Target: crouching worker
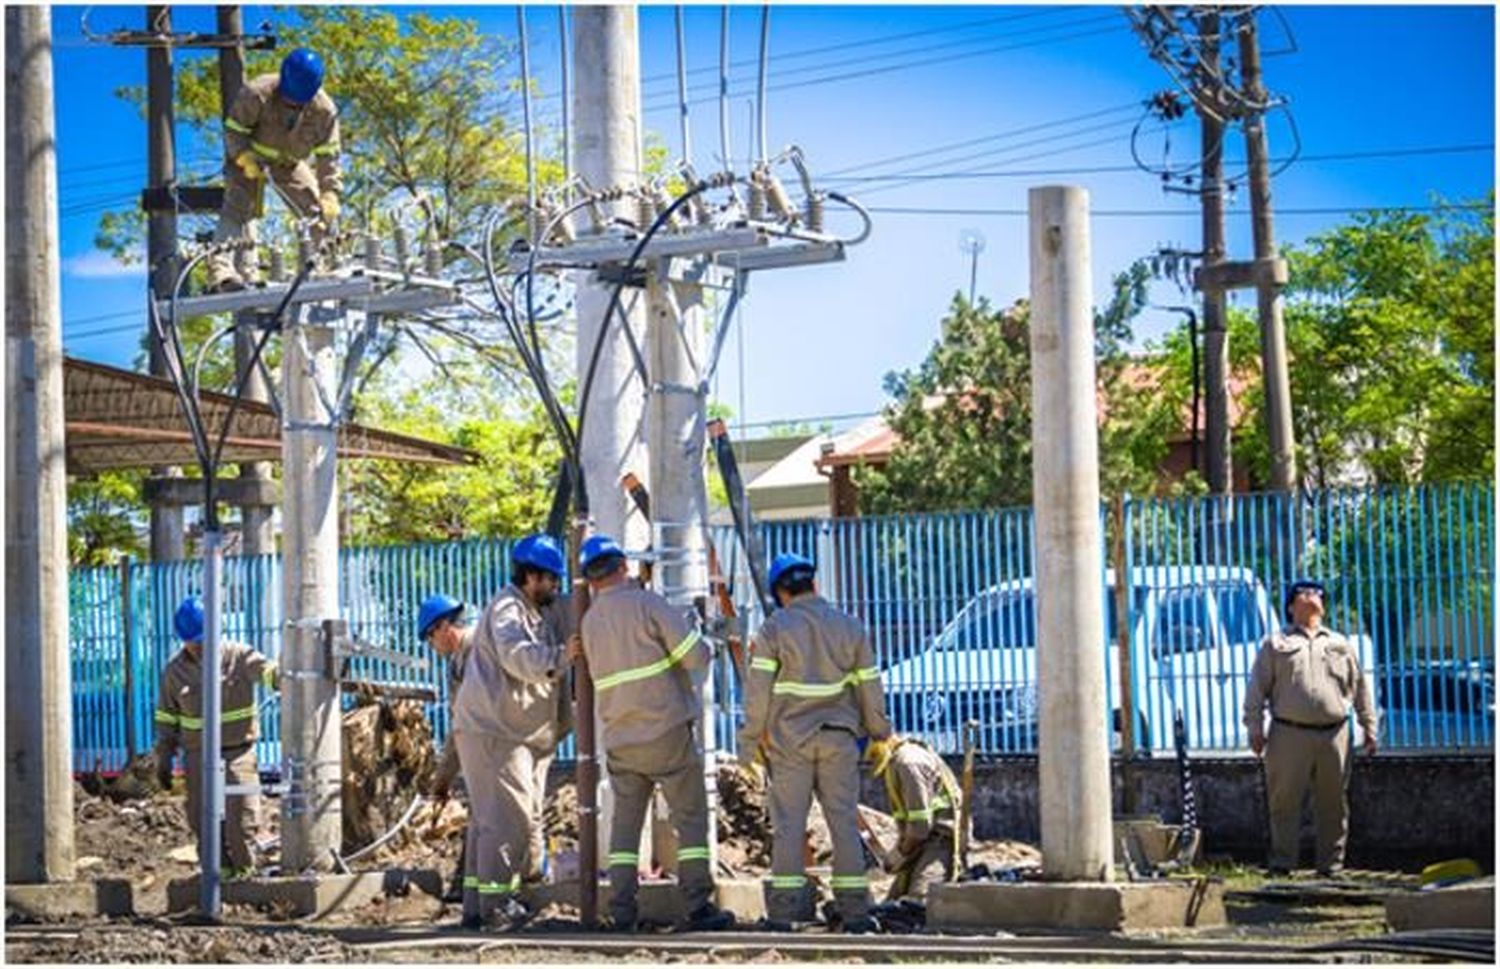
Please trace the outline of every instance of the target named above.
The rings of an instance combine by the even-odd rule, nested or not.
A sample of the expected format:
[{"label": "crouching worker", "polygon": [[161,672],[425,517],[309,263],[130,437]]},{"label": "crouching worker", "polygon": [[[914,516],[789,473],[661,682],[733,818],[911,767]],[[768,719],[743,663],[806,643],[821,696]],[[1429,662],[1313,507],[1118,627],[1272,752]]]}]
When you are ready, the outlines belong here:
[{"label": "crouching worker", "polygon": [[550,619],[565,563],[560,547],[549,535],[532,535],[515,544],[511,557],[511,583],[488,605],[470,640],[469,653],[454,709],[455,743],[470,804],[470,850],[473,885],[465,888],[465,912],[472,912],[469,923],[504,928],[523,924],[531,915],[518,896],[524,877],[540,869],[545,780],[557,747],[571,727],[571,710],[566,688],[570,654],[554,620]]},{"label": "crouching worker", "polygon": [[833,845],[832,890],[845,931],[866,932],[876,928],[869,916],[870,896],[858,821],[860,738],[884,738],[890,732],[878,670],[864,626],[818,596],[813,563],[800,555],[781,554],[772,563],[768,582],[780,608],[768,617],[753,640],[746,696],[746,719],[738,739],[740,749],[766,762],[770,777],[770,808],[773,831],[772,874],[767,898],[767,919],[775,928],[813,920],[815,904],[805,871],[804,844],[812,798],[819,798]]},{"label": "crouching worker", "polygon": [[954,773],[937,753],[919,740],[894,736],[870,742],[865,752],[871,775],[884,781],[892,817],[898,823],[898,842],[885,864],[895,877],[887,896],[887,902],[909,897],[925,902],[929,886],[940,882],[956,880],[962,869],[957,818],[961,795]]},{"label": "crouching worker", "polygon": [[[195,837],[200,834],[203,786],[201,755],[203,728],[202,653],[205,622],[204,607],[198,598],[190,595],[180,603],[173,618],[174,630],[184,644],[162,671],[155,717],[155,749],[159,784],[165,789],[171,788],[173,756],[179,747],[184,751],[188,822]],[[258,683],[272,690],[280,686],[276,663],[244,643],[220,640],[221,699],[221,746],[226,787],[259,787],[259,778],[254,746],[258,736],[258,708],[254,690]],[[226,793],[221,866],[225,878],[247,877],[254,872],[249,840],[259,818],[258,794]]]},{"label": "crouching worker", "polygon": [[693,730],[703,710],[690,673],[708,667],[710,650],[688,613],[669,604],[661,595],[629,582],[624,551],[610,538],[598,534],[584,542],[580,563],[594,599],[583,619],[579,643],[593,679],[610,785],[615,799],[608,865],[611,888],[610,915],[613,930],[632,933],[637,928],[638,852],[642,828],[655,786],[661,785],[678,838],[679,883],[688,916],[684,927],[692,932],[731,928],[735,918],[712,903],[714,884],[709,864],[707,800],[704,779],[704,756]]}]

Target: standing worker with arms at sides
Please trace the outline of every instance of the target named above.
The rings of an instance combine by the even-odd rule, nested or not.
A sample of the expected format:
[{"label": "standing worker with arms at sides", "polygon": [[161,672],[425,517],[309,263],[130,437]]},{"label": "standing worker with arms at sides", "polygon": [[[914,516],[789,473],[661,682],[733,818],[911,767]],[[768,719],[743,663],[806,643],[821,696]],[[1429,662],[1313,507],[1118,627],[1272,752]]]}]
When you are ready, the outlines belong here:
[{"label": "standing worker with arms at sides", "polygon": [[888,902],[910,897],[925,901],[928,888],[937,881],[955,881],[962,869],[958,823],[961,795],[959,785],[950,768],[937,753],[918,739],[894,736],[870,741],[865,752],[872,776],[884,782],[892,816],[898,826],[898,843],[886,864],[895,877],[887,897]]},{"label": "standing worker with arms at sides", "polygon": [[523,879],[541,868],[542,805],[548,768],[571,723],[566,673],[571,656],[549,614],[554,606],[565,562],[557,542],[543,533],[520,540],[511,553],[511,582],[487,607],[470,640],[469,653],[454,709],[455,741],[470,805],[477,922],[505,928],[523,923],[531,916],[517,896]]},{"label": "standing worker with arms at sides", "polygon": [[772,875],[767,900],[768,921],[778,924],[812,921],[814,904],[804,868],[803,845],[812,798],[817,796],[830,831],[834,855],[831,887],[846,931],[871,932],[870,897],[858,824],[860,739],[884,740],[891,732],[874,655],[863,626],[818,595],[813,562],[799,555],[784,552],[773,561],[768,580],[780,609],[768,616],[752,642],[746,697],[746,720],[738,739],[739,749],[765,762],[770,774],[773,836]]},{"label": "standing worker with arms at sides", "polygon": [[[342,187],[337,109],[331,97],[322,89],[325,71],[320,55],[300,47],[284,57],[278,74],[264,74],[245,83],[231,104],[225,118],[225,194],[213,242],[253,241],[253,222],[264,214],[265,179],[273,179],[293,205],[298,218],[318,220],[313,230],[313,245],[319,246],[340,212]],[[243,289],[247,283],[237,272],[235,254],[221,249],[208,258],[208,290],[215,292]]]},{"label": "standing worker with arms at sides", "polygon": [[[441,802],[449,797],[453,782],[459,777],[460,767],[453,725],[453,712],[474,632],[473,621],[466,621],[464,604],[452,597],[438,594],[427,597],[420,605],[417,623],[418,638],[446,659],[449,707],[449,728],[445,743],[426,793]],[[463,903],[463,923],[470,926],[478,924],[477,874],[474,869],[474,825],[466,822],[463,848],[455,873],[455,888],[444,897],[447,902],[454,896]]]},{"label": "standing worker with arms at sides", "polygon": [[685,930],[708,931],[732,927],[733,915],[712,903],[714,884],[709,862],[707,799],[704,778],[704,754],[693,730],[701,716],[701,699],[689,673],[706,667],[711,659],[709,646],[686,612],[669,604],[663,597],[628,580],[625,552],[609,537],[596,534],[584,543],[579,561],[593,598],[583,618],[580,645],[592,675],[610,785],[615,799],[608,864],[611,887],[610,913],[613,930],[630,933],[637,929],[638,845],[654,787],[660,783],[678,838],[679,884],[687,914]]},{"label": "standing worker with arms at sides", "polygon": [[[203,726],[202,655],[205,615],[201,599],[190,595],[179,604],[173,619],[174,630],[184,644],[162,671],[155,717],[157,778],[163,789],[171,789],[173,753],[180,747],[184,750],[188,822],[195,836],[199,835],[203,786],[201,759]],[[226,786],[259,786],[259,778],[254,747],[258,734],[258,707],[255,697],[256,683],[273,690],[280,686],[277,664],[245,643],[220,641],[221,692],[221,744]],[[259,795],[226,794],[222,865],[225,878],[248,877],[253,871],[249,840],[258,818]]]},{"label": "standing worker with arms at sides", "polygon": [[[1342,870],[1348,831],[1347,781],[1351,758],[1348,713],[1351,702],[1364,735],[1364,751],[1373,755],[1377,749],[1377,717],[1358,657],[1346,638],[1323,625],[1325,588],[1320,582],[1301,580],[1292,584],[1284,606],[1289,623],[1262,644],[1251,669],[1244,707],[1244,719],[1253,753],[1264,758],[1271,837],[1269,873],[1283,876],[1297,867],[1303,798],[1311,785],[1316,829],[1316,863],[1319,874],[1330,878]],[[1271,722],[1268,736],[1265,725],[1267,705]]]}]

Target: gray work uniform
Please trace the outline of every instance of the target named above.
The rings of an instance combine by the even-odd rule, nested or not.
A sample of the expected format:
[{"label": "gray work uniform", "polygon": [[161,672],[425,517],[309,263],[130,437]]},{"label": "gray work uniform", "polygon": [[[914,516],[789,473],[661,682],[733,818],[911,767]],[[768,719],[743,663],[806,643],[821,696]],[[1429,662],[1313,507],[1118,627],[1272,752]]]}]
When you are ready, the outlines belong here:
[{"label": "gray work uniform", "polygon": [[[258,786],[259,778],[254,748],[259,720],[255,691],[257,683],[273,690],[280,684],[276,663],[246,644],[225,641],[220,644],[221,686],[221,749],[225,765],[225,786]],[[199,834],[203,787],[201,760],[203,720],[202,667],[200,658],[181,648],[163,669],[155,717],[155,751],[160,762],[170,761],[178,746],[184,750],[188,822],[195,836]],[[248,874],[253,867],[249,841],[259,813],[259,795],[226,794],[222,861],[228,876]]]},{"label": "gray work uniform", "polygon": [[468,657],[454,706],[454,737],[470,805],[468,845],[471,849],[473,875],[466,875],[465,911],[486,919],[517,891],[528,871],[539,867],[542,850],[542,810],[547,772],[558,745],[572,725],[559,625],[538,609],[515,586],[508,586],[487,607],[470,639]]},{"label": "gray work uniform", "polygon": [[[225,193],[214,242],[254,238],[249,226],[263,214],[265,185],[247,178],[235,160],[246,151],[252,152],[267,178],[273,178],[304,218],[319,216],[319,200],[323,193],[341,194],[340,144],[336,105],[326,91],[320,89],[306,105],[293,105],[278,96],[279,75],[265,74],[246,82],[234,99],[225,120]],[[207,260],[210,286],[236,276],[234,256],[226,252],[213,255]]]},{"label": "gray work uniform", "polygon": [[956,880],[960,865],[957,815],[961,801],[960,789],[952,771],[939,755],[914,737],[898,739],[890,759],[878,776],[883,778],[892,816],[898,825],[898,851],[901,856],[887,899],[892,902],[906,896],[925,901],[928,888],[936,882]]},{"label": "gray work uniform", "polygon": [[701,702],[689,672],[709,665],[710,649],[686,611],[671,606],[662,596],[626,581],[597,591],[581,623],[583,648],[593,681],[610,785],[615,799],[608,866],[611,889],[610,913],[616,924],[631,925],[637,920],[638,846],[654,787],[661,786],[678,839],[679,882],[688,914],[696,912],[712,902],[713,880],[709,868],[708,823],[703,754],[692,729],[701,712]]},{"label": "gray work uniform", "polygon": [[841,914],[846,921],[864,917],[871,901],[858,826],[859,764],[858,737],[889,734],[879,673],[864,626],[813,593],[806,593],[768,617],[753,640],[746,692],[746,720],[738,740],[744,756],[763,746],[770,776],[773,835],[772,875],[766,900],[769,917],[784,921],[811,921],[814,901],[805,875],[803,847],[812,797],[817,796],[828,825],[834,854],[831,884]]},{"label": "gray work uniform", "polygon": [[[474,627],[464,629],[461,647],[447,661],[449,713],[449,729],[434,774],[434,782],[449,790],[461,771],[454,727],[454,710],[473,638]],[[464,834],[464,843],[459,864],[460,885],[463,889],[463,916],[466,920],[478,916],[477,878],[475,866],[474,825],[466,820]],[[470,805],[470,820],[473,814]]]},{"label": "gray work uniform", "polygon": [[[1365,735],[1377,736],[1377,715],[1355,651],[1342,635],[1323,627],[1313,632],[1290,624],[1263,642],[1251,670],[1244,705],[1244,722],[1252,740],[1266,737],[1264,757],[1271,836],[1270,867],[1291,870],[1297,867],[1302,803],[1310,783],[1315,817],[1317,868],[1323,872],[1342,867],[1348,831],[1347,776],[1350,760],[1350,740],[1347,719],[1351,702]],[[1265,708],[1268,704],[1271,723],[1268,735],[1265,731]]]}]

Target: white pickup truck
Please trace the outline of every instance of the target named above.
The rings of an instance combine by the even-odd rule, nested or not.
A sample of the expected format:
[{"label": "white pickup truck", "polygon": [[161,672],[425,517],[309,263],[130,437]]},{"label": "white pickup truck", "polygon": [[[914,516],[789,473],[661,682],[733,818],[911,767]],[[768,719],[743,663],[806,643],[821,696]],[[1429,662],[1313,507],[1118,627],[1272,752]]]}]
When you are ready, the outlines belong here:
[{"label": "white pickup truck", "polygon": [[[1196,750],[1242,751],[1248,746],[1240,715],[1249,671],[1263,637],[1280,625],[1279,610],[1253,572],[1240,566],[1143,566],[1130,572],[1132,696],[1136,713],[1136,748],[1164,754],[1173,750],[1173,714],[1182,712],[1189,747]],[[920,734],[944,752],[959,753],[964,721],[978,720],[984,751],[1027,753],[1037,749],[1036,604],[1030,578],[994,585],[967,603],[926,649],[883,671],[882,680],[896,730]],[[1101,725],[1118,735],[1121,688],[1113,570],[1105,571],[1105,639],[1099,646],[1105,657],[1107,709],[1100,711]],[[1352,638],[1367,678],[1374,686],[1373,647],[1368,636]]]}]

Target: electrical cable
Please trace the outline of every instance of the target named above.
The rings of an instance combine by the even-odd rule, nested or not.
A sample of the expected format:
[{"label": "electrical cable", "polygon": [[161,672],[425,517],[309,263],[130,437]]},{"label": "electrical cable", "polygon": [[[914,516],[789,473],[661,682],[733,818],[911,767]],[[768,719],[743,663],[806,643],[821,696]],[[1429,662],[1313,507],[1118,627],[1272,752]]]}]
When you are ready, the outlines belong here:
[{"label": "electrical cable", "polygon": [[687,100],[687,75],[683,7],[679,4],[674,8],[674,12],[680,127],[682,142],[682,158],[684,163],[691,164],[692,157],[689,130],[689,112]]},{"label": "electrical cable", "polygon": [[534,162],[529,61],[529,48],[526,25],[524,4],[518,4],[516,8],[522,91],[525,160],[527,184],[528,226],[536,210],[536,183]]},{"label": "electrical cable", "polygon": [[763,4],[761,10],[760,49],[757,89],[757,101],[758,159],[761,166],[765,167],[768,163],[767,124],[767,87],[768,75],[770,4]]},{"label": "electrical cable", "polygon": [[[1276,215],[1330,215],[1376,213],[1417,213],[1453,210],[1466,211],[1490,211],[1493,207],[1486,203],[1451,203],[1442,205],[1310,207],[1302,208],[1276,208]],[[870,206],[867,211],[875,214],[943,216],[952,215],[995,216],[1028,216],[1028,209],[922,207],[918,206]],[[1176,216],[1200,218],[1202,213],[1198,209],[1156,210],[1132,209],[1097,209],[1090,212],[1091,217],[1167,217]],[[1226,215],[1250,215],[1249,209],[1226,210]]]}]

